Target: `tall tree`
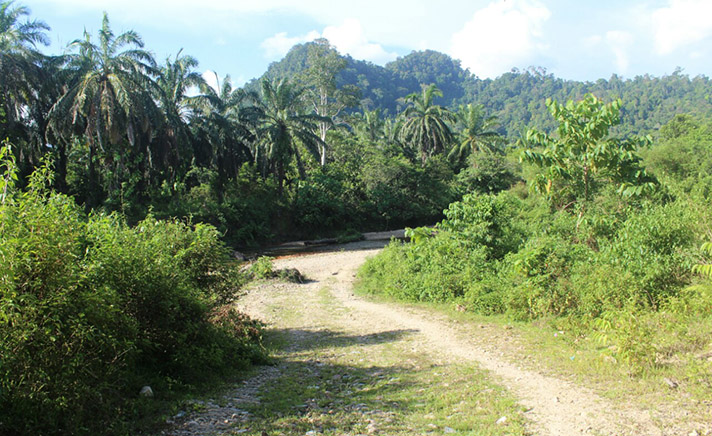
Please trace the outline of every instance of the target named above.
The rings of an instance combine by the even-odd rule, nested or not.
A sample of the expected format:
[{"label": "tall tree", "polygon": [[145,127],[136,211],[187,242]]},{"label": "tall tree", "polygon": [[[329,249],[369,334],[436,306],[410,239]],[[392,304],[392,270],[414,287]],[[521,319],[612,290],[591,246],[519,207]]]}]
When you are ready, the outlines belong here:
[{"label": "tall tree", "polygon": [[[67,141],[66,132],[83,133],[89,145],[89,182],[93,187],[98,181],[94,162],[98,151],[102,151],[106,164],[113,164],[116,174],[126,173],[127,154],[117,146],[126,141],[140,153],[150,167],[153,162],[149,146],[151,130],[160,117],[153,96],[159,94],[153,78],[157,73],[156,64],[151,54],[143,49],[144,44],[140,36],[134,31],[128,31],[116,36],[110,28],[108,16],[104,13],[101,28],[98,33],[98,44],[94,44],[89,33],[85,31],[83,39],[74,40],[69,47],[76,52],[69,56],[68,67],[76,74],[67,91],[53,106],[51,114],[53,130]],[[97,198],[89,198],[89,206],[95,206]],[[112,184],[117,185],[120,180],[114,179]]]},{"label": "tall tree", "polygon": [[42,21],[21,21],[31,13],[29,9],[23,6],[14,6],[14,1],[0,2],[0,139],[10,138],[14,140],[21,139],[29,139],[27,130],[31,125],[44,124],[36,118],[42,115],[33,110],[36,104],[36,100],[42,97],[39,92],[45,78],[41,64],[44,57],[37,49],[37,45],[48,45],[49,40],[45,33],[51,28]]},{"label": "tall tree", "polygon": [[165,125],[160,140],[164,148],[162,155],[171,160],[169,167],[173,173],[181,163],[187,163],[192,155],[191,145],[193,141],[188,123],[193,108],[190,106],[191,98],[186,95],[190,89],[198,89],[205,86],[205,81],[201,75],[194,70],[198,67],[198,62],[194,57],[182,54],[181,48],[172,60],[169,56],[161,67],[157,79],[157,84],[160,92],[157,98],[165,119]]},{"label": "tall tree", "polygon": [[405,101],[410,104],[401,115],[405,120],[400,131],[400,137],[403,142],[415,148],[420,152],[422,165],[424,165],[429,157],[437,153],[443,152],[453,140],[453,134],[447,122],[455,122],[455,117],[451,111],[433,103],[434,97],[443,95],[436,85],[432,84],[423,88],[421,94],[414,93],[406,96]]},{"label": "tall tree", "polygon": [[254,140],[253,130],[256,119],[254,104],[257,97],[241,89],[234,88],[229,74],[220,81],[216,73],[216,89],[204,82],[200,87],[202,94],[190,99],[195,109],[191,119],[191,124],[197,137],[197,146],[201,148],[194,151],[196,155],[200,160],[208,160],[210,165],[218,171],[222,181],[237,175],[241,164],[253,160],[253,153],[250,148]]},{"label": "tall tree", "polygon": [[306,87],[305,97],[308,101],[315,114],[326,119],[317,123],[319,135],[322,143],[320,147],[320,162],[323,167],[326,163],[326,137],[329,130],[333,127],[342,111],[357,104],[360,93],[359,89],[353,85],[346,85],[337,88],[337,76],[347,65],[346,59],[340,56],[338,52],[332,47],[327,39],[321,38],[311,43],[308,48],[307,63],[308,67],[301,76],[301,80],[305,83]]},{"label": "tall tree", "polygon": [[539,166],[542,170],[533,181],[534,187],[548,197],[553,206],[565,209],[577,204],[581,214],[603,183],[613,183],[618,185],[619,193],[629,196],[637,195],[656,186],[656,179],[646,173],[636,150],[651,143],[649,138],[632,137],[621,139],[609,136],[609,129],[620,122],[620,100],[605,104],[591,93],[578,102],[569,101],[565,106],[549,99],[546,103],[550,112],[559,124],[556,138],[531,128],[527,133],[526,140],[531,148],[523,151],[522,159]]},{"label": "tall tree", "polygon": [[320,156],[320,148],[325,146],[324,141],[314,133],[319,122],[331,122],[328,118],[315,115],[306,115],[301,113],[303,89],[296,86],[285,79],[275,82],[265,79],[261,82],[262,92],[262,98],[259,107],[262,113],[260,123],[257,129],[257,137],[258,145],[256,158],[263,161],[264,167],[271,169],[278,184],[281,196],[287,168],[294,160],[301,178],[306,177],[300,149],[300,144],[317,160]]},{"label": "tall tree", "polygon": [[475,154],[482,153],[497,154],[502,153],[501,143],[502,139],[501,135],[494,129],[498,122],[496,116],[486,116],[483,105],[470,104],[460,106],[456,115],[459,123],[463,128],[459,133],[459,143],[454,146],[449,153],[449,157],[458,159],[460,161],[470,153]]}]

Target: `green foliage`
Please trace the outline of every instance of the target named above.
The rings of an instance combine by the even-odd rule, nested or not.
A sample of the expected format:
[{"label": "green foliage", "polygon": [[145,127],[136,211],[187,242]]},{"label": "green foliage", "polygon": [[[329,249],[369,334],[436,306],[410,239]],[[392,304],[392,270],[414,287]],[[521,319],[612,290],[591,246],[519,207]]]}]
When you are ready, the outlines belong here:
[{"label": "green foliage", "polygon": [[671,187],[687,195],[698,196],[702,199],[712,198],[712,126],[709,122],[703,123],[693,120],[689,115],[677,117],[661,128],[661,142],[643,154],[648,169],[662,179]]},{"label": "green foliage", "polygon": [[[326,118],[318,123],[319,137],[325,142],[328,131],[334,126],[343,110],[357,105],[360,92],[355,85],[344,85],[337,87],[337,77],[340,71],[344,69],[347,63],[330,44],[328,40],[321,38],[308,45],[307,68],[300,77],[300,81],[305,84],[308,103],[316,115]],[[326,143],[321,143],[320,162],[321,166],[326,165]]]},{"label": "green foliage", "polygon": [[515,197],[507,193],[503,193],[499,195],[490,195],[468,194],[461,201],[452,203],[444,213],[446,217],[437,227],[456,235],[466,246],[485,249],[488,257],[492,259],[499,259],[511,251],[515,251],[522,242],[523,232],[513,220],[516,215],[516,211],[521,207],[521,202]]},{"label": "green foliage", "polygon": [[453,139],[452,131],[447,123],[455,120],[455,116],[447,109],[433,103],[434,97],[443,95],[441,90],[433,83],[428,86],[423,86],[422,93],[412,93],[404,98],[409,105],[402,114],[404,121],[400,133],[400,140],[416,151],[420,153],[423,166],[429,158],[435,154],[441,153],[448,148]]},{"label": "green foliage", "polygon": [[522,181],[517,166],[504,157],[490,154],[471,155],[471,161],[474,163],[465,168],[457,174],[457,185],[463,193],[473,192],[486,193],[497,193],[508,189],[518,182]]},{"label": "green foliage", "polygon": [[510,194],[504,193],[497,196],[472,194],[465,196],[462,201],[451,204],[445,212],[447,218],[439,224],[436,231],[422,228],[411,229],[407,232],[412,242],[408,244],[393,243],[381,254],[367,261],[361,273],[363,280],[362,286],[370,292],[376,292],[402,299],[420,301],[445,301],[465,296],[471,285],[480,282],[487,273],[486,268],[510,251],[515,250],[522,241],[524,230],[517,227],[514,219],[520,201]]},{"label": "green foliage", "polygon": [[424,227],[410,228],[405,228],[404,236],[411,242],[415,244],[419,244],[436,234],[436,230],[428,227]]},{"label": "green foliage", "polygon": [[[699,274],[707,277],[712,278],[712,264],[708,263],[703,264],[694,265],[692,271]],[[701,251],[708,255],[712,255],[712,242],[706,242],[700,247]]]},{"label": "green foliage", "polygon": [[137,394],[141,387],[150,384],[161,399],[167,399],[178,390],[233,371],[263,358],[259,334],[253,322],[226,307],[237,295],[246,278],[234,268],[216,230],[208,225],[192,225],[177,221],[159,221],[150,217],[131,228],[116,215],[92,215],[86,218],[71,198],[45,190],[51,182],[49,166],[35,172],[25,193],[14,193],[0,208],[0,356],[0,434],[125,434],[143,409]]},{"label": "green foliage", "polygon": [[583,215],[576,216],[564,211],[551,211],[541,197],[519,198],[510,191],[495,195],[469,194],[445,210],[446,219],[437,225],[437,233],[426,229],[410,229],[411,243],[393,243],[377,256],[368,260],[360,272],[360,286],[363,290],[409,301],[454,301],[470,310],[483,314],[504,314],[519,320],[551,319],[554,324],[564,323],[578,330],[592,334],[605,346],[603,351],[636,372],[657,363],[661,348],[657,344],[656,325],[667,311],[674,310],[676,320],[707,309],[704,293],[685,291],[692,282],[691,269],[699,257],[696,246],[708,209],[689,203],[686,199],[664,202],[647,201],[631,202],[621,198],[612,186],[594,198]]},{"label": "green foliage", "polygon": [[357,207],[356,199],[349,196],[349,182],[340,171],[336,171],[335,166],[330,166],[323,172],[311,174],[308,179],[300,184],[294,198],[291,203],[292,207],[293,224],[296,232],[306,237],[320,235],[340,229],[346,222],[359,220],[360,214],[353,213]]},{"label": "green foliage", "polygon": [[171,186],[164,182],[159,192],[154,195],[155,206],[154,213],[158,218],[181,217],[189,217],[194,222],[209,223],[218,229],[223,240],[232,245],[245,246],[255,246],[272,237],[274,225],[274,217],[282,206],[275,184],[271,181],[262,179],[254,165],[245,164],[239,169],[238,176],[229,180],[222,187],[217,172],[206,168],[194,167],[186,174],[184,179],[177,182]]},{"label": "green foliage", "polygon": [[274,273],[273,258],[268,256],[261,256],[251,265],[249,271],[252,277],[256,279],[266,279],[274,277]]},{"label": "green foliage", "polygon": [[404,156],[392,156],[376,153],[365,162],[361,176],[365,197],[363,209],[372,222],[380,224],[381,228],[395,228],[435,222],[442,217],[442,211],[455,197],[455,192],[449,183],[453,178],[452,171],[442,158],[431,158],[424,166],[414,165]]},{"label": "green foliage", "polygon": [[493,129],[498,123],[496,116],[485,116],[484,108],[480,105],[469,104],[460,106],[456,115],[461,131],[459,137],[459,143],[454,146],[449,153],[449,158],[456,158],[460,161],[466,156],[470,154],[474,155],[489,154],[499,154],[503,153],[503,139],[499,133]]},{"label": "green foliage", "polygon": [[9,195],[13,190],[17,181],[17,174],[14,156],[12,153],[12,148],[9,142],[5,139],[0,146],[0,172],[2,172],[2,177],[0,177],[0,205],[4,205],[9,198]]},{"label": "green foliage", "polygon": [[545,194],[555,207],[567,208],[575,204],[583,206],[593,198],[602,185],[609,183],[617,185],[620,194],[628,196],[638,195],[655,190],[656,180],[647,174],[641,166],[637,150],[651,142],[649,138],[632,138],[624,140],[609,137],[609,129],[620,122],[620,108],[622,104],[620,100],[605,104],[594,96],[589,94],[582,100],[576,103],[569,101],[565,106],[551,100],[547,100],[547,105],[553,117],[558,120],[557,139],[533,129],[528,131],[526,139],[529,146],[534,147],[523,151],[522,159],[540,167],[542,171],[532,182],[537,191]]},{"label": "green foliage", "polygon": [[[267,240],[302,237],[317,233],[333,235],[350,228],[367,229],[433,223],[449,203],[469,191],[498,192],[512,184],[511,167],[488,154],[501,154],[503,142],[500,135],[511,142],[533,124],[541,125],[541,132],[552,132],[557,121],[548,119],[544,99],[579,99],[589,91],[608,99],[623,97],[622,116],[627,125],[613,128],[612,136],[633,132],[651,132],[681,111],[689,111],[660,132],[670,143],[700,130],[702,116],[712,113],[708,99],[710,83],[706,77],[689,78],[677,72],[661,78],[641,77],[584,83],[560,80],[540,69],[513,71],[493,80],[480,80],[446,55],[432,51],[414,52],[382,67],[341,55],[325,40],[295,46],[282,61],[272,64],[264,77],[238,90],[226,75],[214,90],[201,79],[197,59],[179,52],[158,66],[136,31],[114,34],[106,16],[96,37],[85,33],[70,44],[67,57],[47,58],[36,49],[47,42],[47,25],[40,21],[19,22],[30,11],[6,1],[0,15],[4,46],[0,66],[3,70],[0,135],[13,141],[20,188],[46,153],[55,157],[55,188],[74,197],[86,210],[122,212],[132,224],[148,216],[190,218],[215,224],[228,244],[253,246]],[[709,172],[693,163],[709,153],[696,145],[694,158],[670,162],[688,173],[698,169],[699,179]],[[387,172],[404,174],[406,181],[369,173],[387,166],[375,161],[393,158],[410,161],[395,163]],[[411,166],[419,158],[421,163],[449,150],[454,163],[438,162],[421,172]],[[707,196],[712,190],[712,177],[702,184],[690,179],[683,188]],[[468,152],[475,156],[453,187],[453,172],[460,172]],[[291,85],[277,86],[285,78],[306,85],[306,91]],[[558,192],[562,206],[571,201],[569,192]],[[343,163],[344,152],[363,157]],[[190,86],[200,88],[198,96],[185,95]],[[254,161],[257,165],[248,176],[244,168]],[[631,194],[643,188],[631,185],[624,188]],[[360,93],[363,112],[354,110]],[[624,172],[635,173],[639,168],[630,164]],[[449,111],[461,107],[458,120]],[[271,91],[258,95],[265,82]],[[380,182],[387,179],[395,182],[390,187]]]}]

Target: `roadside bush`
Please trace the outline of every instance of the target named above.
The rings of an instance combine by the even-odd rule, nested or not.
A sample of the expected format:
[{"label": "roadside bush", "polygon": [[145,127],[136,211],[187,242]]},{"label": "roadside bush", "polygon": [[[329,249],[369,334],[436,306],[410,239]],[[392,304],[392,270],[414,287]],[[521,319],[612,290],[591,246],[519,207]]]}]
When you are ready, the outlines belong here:
[{"label": "roadside bush", "polygon": [[250,266],[249,273],[254,279],[268,279],[274,277],[274,269],[273,262],[274,258],[267,256],[261,256]]},{"label": "roadside bush", "polygon": [[167,399],[175,389],[196,385],[264,358],[255,324],[223,306],[237,296],[244,279],[231,265],[229,255],[213,227],[174,221],[159,221],[151,217],[130,228],[119,216],[83,215],[71,198],[45,191],[49,172],[45,166],[36,172],[26,193],[12,193],[0,206],[0,434],[123,434],[129,432],[130,422],[143,412],[137,395],[142,386],[151,385],[159,398]]},{"label": "roadside bush", "polygon": [[372,293],[382,293],[396,298],[414,301],[447,301],[464,297],[471,285],[480,281],[487,275],[487,269],[492,267],[492,261],[517,248],[523,239],[523,231],[517,224],[516,213],[519,200],[510,194],[504,193],[497,196],[492,195],[472,194],[465,196],[461,202],[454,203],[444,212],[447,218],[438,225],[436,231],[414,229],[409,232],[414,242],[408,244],[392,243],[382,253],[366,262],[362,270],[362,288]]},{"label": "roadside bush", "polygon": [[678,293],[680,289],[689,283],[691,270],[695,259],[694,253],[698,250],[695,243],[697,238],[694,226],[699,220],[693,209],[682,201],[661,205],[649,204],[637,213],[632,215],[623,223],[610,244],[602,247],[599,259],[600,263],[625,269],[630,275],[633,283],[637,288],[635,299],[635,304],[658,308],[662,300]]},{"label": "roadside bush", "polygon": [[460,201],[452,203],[444,212],[446,219],[438,224],[438,228],[448,231],[462,243],[470,247],[481,247],[485,249],[489,258],[497,259],[512,251],[516,250],[523,241],[524,231],[516,220],[517,211],[521,206],[521,201],[516,197],[508,193],[502,193],[498,195],[468,194]]},{"label": "roadside bush", "polygon": [[481,314],[505,314],[516,320],[550,319],[566,320],[566,324],[585,331],[595,331],[615,352],[615,357],[632,365],[652,365],[656,362],[653,332],[659,318],[645,315],[675,308],[678,318],[692,311],[704,311],[703,292],[682,291],[691,283],[692,266],[698,262],[700,239],[708,209],[681,200],[669,202],[627,201],[604,191],[582,214],[559,211],[542,212],[541,204],[532,198],[522,199],[508,192],[495,195],[469,194],[445,210],[446,218],[434,229],[412,229],[410,243],[393,243],[380,254],[368,260],[360,272],[360,288],[366,291],[411,301],[453,301]]}]

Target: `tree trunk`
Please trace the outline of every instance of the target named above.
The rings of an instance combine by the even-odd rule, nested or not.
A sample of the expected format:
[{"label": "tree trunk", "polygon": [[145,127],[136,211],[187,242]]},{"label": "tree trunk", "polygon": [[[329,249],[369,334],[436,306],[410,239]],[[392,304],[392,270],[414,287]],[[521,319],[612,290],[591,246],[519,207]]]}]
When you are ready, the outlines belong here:
[{"label": "tree trunk", "polygon": [[55,187],[59,192],[67,194],[67,185],[66,181],[67,169],[67,148],[65,144],[57,144],[57,159],[56,172]]}]

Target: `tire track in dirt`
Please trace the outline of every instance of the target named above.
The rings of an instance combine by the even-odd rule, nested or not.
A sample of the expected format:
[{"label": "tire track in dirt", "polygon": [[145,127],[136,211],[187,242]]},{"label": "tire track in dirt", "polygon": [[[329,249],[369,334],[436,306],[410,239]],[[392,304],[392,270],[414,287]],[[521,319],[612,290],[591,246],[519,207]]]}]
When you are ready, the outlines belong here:
[{"label": "tire track in dirt", "polygon": [[[355,250],[294,257],[275,261],[278,267],[296,268],[311,279],[329,286],[334,297],[338,302],[354,311],[355,315],[350,319],[350,323],[360,324],[371,329],[404,329],[417,331],[424,340],[424,350],[450,362],[472,362],[487,370],[518,399],[524,407],[530,410],[526,415],[531,419],[533,434],[556,436],[583,435],[654,435],[683,434],[676,432],[664,431],[654,423],[648,412],[627,408],[623,410],[615,408],[611,403],[590,390],[560,379],[524,369],[499,357],[497,343],[490,343],[488,351],[460,338],[457,329],[438,320],[431,320],[426,310],[405,309],[394,304],[376,303],[354,296],[352,290],[356,271],[368,256],[376,253],[371,250]],[[309,286],[309,289],[319,289],[319,286]]]},{"label": "tire track in dirt", "polygon": [[[372,337],[396,330],[412,332],[406,336],[395,340],[400,342],[393,348],[409,349],[415,347],[432,361],[444,364],[472,364],[486,371],[494,382],[504,386],[527,411],[525,415],[530,421],[529,434],[555,436],[586,435],[643,435],[660,436],[698,434],[687,432],[683,422],[658,424],[648,412],[631,405],[615,405],[593,391],[557,377],[522,368],[504,355],[511,347],[501,335],[491,335],[488,329],[470,329],[452,324],[443,316],[422,308],[414,308],[392,303],[373,302],[353,295],[353,288],[357,269],[369,256],[376,255],[379,244],[361,242],[341,246],[344,250],[283,258],[275,261],[276,268],[296,268],[309,279],[310,283],[304,285],[280,283],[258,285],[239,301],[239,307],[253,317],[278,326],[299,326],[293,333],[306,332],[339,331],[345,334]],[[234,414],[244,402],[256,400],[258,392],[266,381],[280,377],[280,368],[258,369],[256,375],[230,390],[222,401],[228,406],[212,405],[202,414],[187,416],[162,435],[193,436],[208,434],[238,434],[243,430],[229,430],[233,422],[249,425],[250,416]],[[292,338],[293,346],[314,340],[318,335],[306,337],[296,336]],[[285,323],[284,316],[300,316],[296,322]]]}]

